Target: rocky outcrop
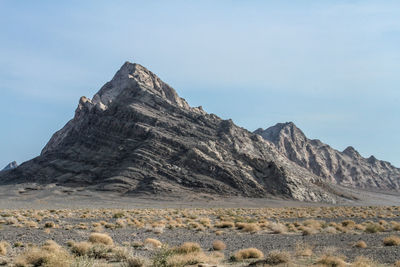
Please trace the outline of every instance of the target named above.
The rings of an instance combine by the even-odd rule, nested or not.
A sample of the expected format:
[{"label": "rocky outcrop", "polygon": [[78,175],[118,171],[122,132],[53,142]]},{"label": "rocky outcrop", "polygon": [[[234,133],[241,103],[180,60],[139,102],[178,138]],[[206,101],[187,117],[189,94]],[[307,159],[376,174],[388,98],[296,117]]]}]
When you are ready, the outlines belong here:
[{"label": "rocky outcrop", "polygon": [[315,175],[289,160],[276,149],[275,145],[257,135],[237,126],[230,120],[223,120],[212,114],[208,114],[200,108],[190,107],[172,88],[143,66],[126,62],[110,82],[106,83],[92,99],[81,97],[74,118],[66,124],[64,128],[55,133],[43,150],[40,156],[23,164],[10,172],[0,174],[0,183],[15,183],[32,182],[45,184],[52,183],[74,187],[81,186],[96,190],[110,190],[132,195],[145,194],[162,194],[175,195],[203,193],[231,196],[264,197],[273,195],[300,200],[335,202],[335,194],[324,189],[323,181]]},{"label": "rocky outcrop", "polygon": [[18,165],[16,161],[14,161],[10,163],[1,171],[5,171],[13,169],[18,167]]},{"label": "rocky outcrop", "polygon": [[347,186],[361,188],[369,188],[389,190],[400,190],[400,170],[392,165],[388,162],[378,160],[373,156],[364,159],[352,146],[348,147],[342,152],[334,149],[318,140],[309,140],[300,129],[296,127],[292,122],[288,123],[279,123],[265,130],[261,129],[256,130],[254,133],[261,135],[264,139],[273,143],[279,151],[296,164],[307,169],[316,175],[331,183]]}]

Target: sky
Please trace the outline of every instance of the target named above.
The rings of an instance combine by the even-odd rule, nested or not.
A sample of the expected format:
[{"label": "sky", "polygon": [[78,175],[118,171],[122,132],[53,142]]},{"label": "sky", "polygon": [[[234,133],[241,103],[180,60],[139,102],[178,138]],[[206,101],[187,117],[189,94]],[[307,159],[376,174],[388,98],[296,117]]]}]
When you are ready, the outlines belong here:
[{"label": "sky", "polygon": [[351,144],[365,157],[373,155],[400,167],[400,87],[400,1],[326,1],[316,0],[236,1],[232,0],[172,1],[84,1],[80,0],[60,1],[28,1],[0,0],[0,90],[1,94],[0,117],[0,169],[11,161],[24,162],[38,155],[53,133],[61,128],[72,118],[81,96],[92,97],[105,82],[109,81],[125,61],[137,62],[148,68],[171,86],[193,106],[202,106],[207,112],[216,114],[225,119],[231,118],[238,125],[252,131],[258,128],[266,128],[280,122],[293,121],[309,138],[318,139],[341,151]]}]

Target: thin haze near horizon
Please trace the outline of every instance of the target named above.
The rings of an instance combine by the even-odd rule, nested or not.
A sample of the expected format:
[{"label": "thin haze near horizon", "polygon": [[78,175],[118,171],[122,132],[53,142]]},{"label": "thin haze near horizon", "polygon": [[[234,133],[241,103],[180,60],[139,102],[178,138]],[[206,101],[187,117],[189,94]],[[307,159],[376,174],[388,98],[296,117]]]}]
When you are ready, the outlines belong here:
[{"label": "thin haze near horizon", "polygon": [[252,131],[260,127],[265,128],[280,122],[293,121],[310,138],[317,138],[339,150],[353,145],[364,157],[373,155],[400,167],[400,126],[398,119],[400,112],[400,76],[398,72],[400,68],[400,1],[167,1],[22,1],[2,0],[0,4],[0,88],[2,95],[1,116],[0,169],[14,159],[20,163],[38,155],[53,133],[63,127],[73,116],[81,95],[92,97],[114,74],[125,61],[137,62],[145,66],[177,90],[178,94],[194,106],[202,105],[207,112],[214,113]]}]

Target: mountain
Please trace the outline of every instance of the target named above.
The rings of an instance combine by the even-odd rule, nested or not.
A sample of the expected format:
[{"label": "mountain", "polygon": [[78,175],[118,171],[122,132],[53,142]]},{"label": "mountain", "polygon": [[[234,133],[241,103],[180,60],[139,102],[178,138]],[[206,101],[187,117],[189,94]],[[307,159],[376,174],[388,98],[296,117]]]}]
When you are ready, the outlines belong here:
[{"label": "mountain", "polygon": [[388,162],[378,160],[373,156],[364,159],[351,145],[341,152],[332,148],[318,140],[311,140],[306,137],[304,133],[291,122],[288,123],[279,123],[265,130],[259,129],[254,132],[275,145],[277,149],[289,159],[298,165],[307,169],[316,175],[332,183],[350,187],[379,189],[388,190],[400,190],[400,169],[395,167]]},{"label": "mountain", "polygon": [[175,90],[141,65],[126,62],[115,75],[112,80],[104,85],[92,99],[81,97],[73,119],[68,122],[63,128],[54,134],[39,156],[8,172],[0,174],[0,184],[10,184],[30,182],[41,184],[55,184],[73,187],[83,187],[95,190],[115,191],[128,195],[151,194],[162,194],[180,196],[184,194],[216,194],[222,196],[235,196],[258,197],[277,196],[300,200],[334,202],[337,196],[326,188],[320,178],[289,160],[278,151],[273,144],[257,135],[237,126],[230,120],[223,120],[215,115],[206,113],[201,107],[190,107],[186,101],[178,96]]},{"label": "mountain", "polygon": [[18,165],[16,161],[12,161],[14,162],[9,163],[2,171],[10,170],[18,167]]}]

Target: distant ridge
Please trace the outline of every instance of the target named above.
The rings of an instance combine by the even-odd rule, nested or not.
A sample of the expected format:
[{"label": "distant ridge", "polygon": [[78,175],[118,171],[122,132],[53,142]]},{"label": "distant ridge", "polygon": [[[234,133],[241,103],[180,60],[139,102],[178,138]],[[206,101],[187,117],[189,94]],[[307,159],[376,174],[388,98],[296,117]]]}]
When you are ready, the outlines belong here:
[{"label": "distant ridge", "polygon": [[279,123],[265,130],[261,129],[256,130],[254,133],[258,134],[275,145],[277,149],[289,159],[302,167],[306,168],[316,175],[332,183],[347,186],[359,188],[374,188],[388,190],[400,190],[400,169],[395,167],[388,162],[378,160],[373,156],[364,159],[353,147],[349,146],[342,152],[334,149],[318,140],[310,140],[304,134],[293,122],[287,123]]}]

